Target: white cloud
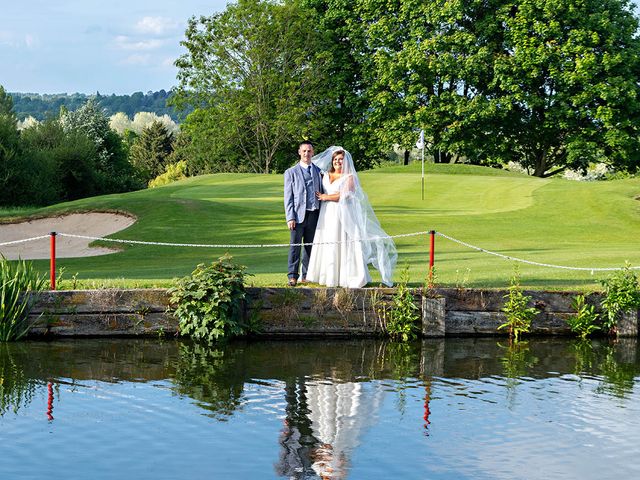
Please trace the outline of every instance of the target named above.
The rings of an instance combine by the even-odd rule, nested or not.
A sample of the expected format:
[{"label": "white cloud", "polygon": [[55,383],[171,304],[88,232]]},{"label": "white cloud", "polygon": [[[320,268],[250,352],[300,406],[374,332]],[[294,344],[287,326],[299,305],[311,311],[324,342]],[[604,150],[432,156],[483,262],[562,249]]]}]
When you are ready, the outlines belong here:
[{"label": "white cloud", "polygon": [[122,64],[127,65],[141,65],[145,66],[151,64],[151,56],[148,54],[132,54],[125,58],[122,62]]},{"label": "white cloud", "polygon": [[156,17],[146,16],[138,21],[135,26],[135,30],[140,33],[144,34],[163,35],[167,33],[176,30],[180,27],[180,22],[167,17]]},{"label": "white cloud", "polygon": [[129,36],[120,35],[115,38],[116,46],[121,49],[126,50],[146,51],[151,50],[157,49],[163,46],[165,42],[159,39],[150,39],[140,40],[129,37]]}]

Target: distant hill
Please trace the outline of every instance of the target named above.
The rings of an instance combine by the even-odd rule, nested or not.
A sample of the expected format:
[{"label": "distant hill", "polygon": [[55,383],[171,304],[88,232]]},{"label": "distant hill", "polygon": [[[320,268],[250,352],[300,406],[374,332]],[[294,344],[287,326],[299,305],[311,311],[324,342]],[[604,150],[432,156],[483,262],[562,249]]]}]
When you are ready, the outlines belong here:
[{"label": "distant hill", "polygon": [[165,114],[169,115],[174,121],[178,122],[183,119],[187,112],[176,112],[173,107],[167,106],[167,101],[173,93],[163,90],[155,92],[136,92],[130,95],[103,95],[98,92],[94,95],[89,95],[77,93],[69,94],[65,93],[59,94],[42,94],[10,92],[14,103],[14,111],[20,120],[24,120],[27,116],[31,116],[41,121],[48,117],[56,116],[62,106],[72,111],[76,109],[91,98],[95,98],[106,111],[109,116],[119,112],[124,112],[131,118],[138,112],[142,111],[155,113],[161,116]]}]

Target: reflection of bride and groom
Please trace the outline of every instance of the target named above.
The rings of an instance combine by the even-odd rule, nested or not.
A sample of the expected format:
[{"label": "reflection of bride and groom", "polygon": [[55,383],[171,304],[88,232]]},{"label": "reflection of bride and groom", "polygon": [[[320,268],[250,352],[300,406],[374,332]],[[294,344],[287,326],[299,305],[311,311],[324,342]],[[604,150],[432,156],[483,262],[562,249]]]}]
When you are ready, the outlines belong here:
[{"label": "reflection of bride and groom", "polygon": [[[377,219],[361,185],[350,153],[341,147],[332,146],[315,157],[312,142],[305,141],[299,145],[300,162],[287,170],[284,176],[284,202],[286,219],[290,232],[290,247],[288,261],[288,274],[289,284],[295,287],[301,274],[301,282],[313,282],[332,287],[361,288],[372,280],[367,265],[372,264],[380,273],[383,283],[391,287],[393,271],[397,260],[397,253],[393,240],[387,236]],[[313,244],[304,246],[300,257],[300,243]]]},{"label": "reflection of bride and groom", "polygon": [[326,479],[342,479],[348,476],[350,458],[360,442],[360,438],[366,429],[377,422],[377,414],[383,401],[384,391],[381,385],[375,382],[359,383],[352,382],[337,383],[332,380],[321,380],[307,381],[301,380],[286,386],[287,414],[279,441],[281,446],[279,462],[275,465],[276,473],[280,476],[297,479],[317,478]]}]

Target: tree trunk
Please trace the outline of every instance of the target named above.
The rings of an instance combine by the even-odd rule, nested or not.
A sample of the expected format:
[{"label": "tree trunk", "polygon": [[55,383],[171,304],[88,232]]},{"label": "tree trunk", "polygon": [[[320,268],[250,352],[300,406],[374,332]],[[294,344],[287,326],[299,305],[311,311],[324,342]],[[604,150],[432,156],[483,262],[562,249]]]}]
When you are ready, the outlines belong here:
[{"label": "tree trunk", "polygon": [[537,153],[535,160],[535,164],[534,171],[533,175],[537,177],[543,178],[545,173],[547,169],[547,154],[546,150]]},{"label": "tree trunk", "polygon": [[403,163],[406,167],[409,163],[410,150],[409,152],[409,150],[405,150],[404,153],[404,163]]}]

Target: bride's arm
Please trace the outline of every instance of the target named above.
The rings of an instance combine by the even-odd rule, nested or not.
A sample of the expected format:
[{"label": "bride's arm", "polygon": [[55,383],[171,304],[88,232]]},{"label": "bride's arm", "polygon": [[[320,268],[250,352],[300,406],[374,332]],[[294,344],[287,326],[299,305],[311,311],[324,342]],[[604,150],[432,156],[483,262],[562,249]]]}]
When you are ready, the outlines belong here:
[{"label": "bride's arm", "polygon": [[316,192],[316,194],[317,198],[321,201],[339,201],[340,197],[340,192],[338,192],[334,194],[326,194],[318,192]]}]

